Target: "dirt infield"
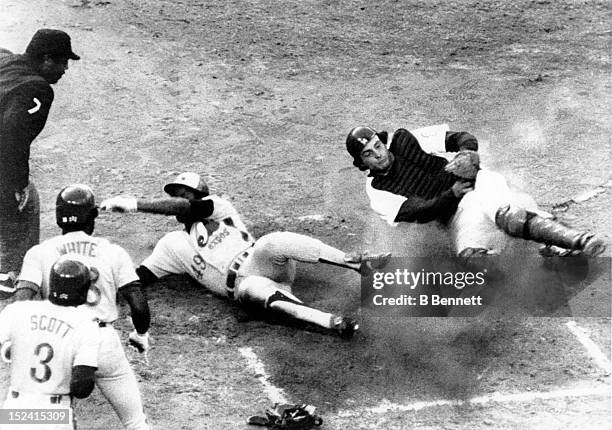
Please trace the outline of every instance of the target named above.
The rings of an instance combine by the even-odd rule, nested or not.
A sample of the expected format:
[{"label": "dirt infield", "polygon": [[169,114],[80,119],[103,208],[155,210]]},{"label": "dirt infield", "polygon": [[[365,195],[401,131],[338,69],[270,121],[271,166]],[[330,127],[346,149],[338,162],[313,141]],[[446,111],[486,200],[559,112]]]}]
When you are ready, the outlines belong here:
[{"label": "dirt infield", "polygon": [[[100,200],[115,194],[160,197],[163,183],[178,172],[190,170],[204,173],[213,192],[228,194],[256,236],[280,229],[307,234],[344,249],[390,249],[399,255],[450,255],[448,241],[432,226],[409,226],[393,231],[370,213],[363,187],[364,178],[344,150],[344,139],[351,128],[365,123],[381,130],[449,123],[452,129],[469,131],[479,138],[483,163],[505,175],[513,185],[533,195],[546,211],[556,209],[560,219],[577,227],[595,230],[609,238],[612,231],[610,180],[611,143],[610,8],[609,1],[354,1],[70,0],[0,0],[0,46],[21,53],[36,28],[62,28],[72,36],[74,50],[81,56],[55,88],[56,97],[47,126],[32,148],[32,174],[41,194],[43,239],[57,233],[54,223],[54,198],[61,186],[78,181],[92,186]],[[374,318],[359,309],[359,278],[338,268],[301,265],[296,294],[321,309],[358,315],[363,329],[351,343],[306,327],[258,320],[182,278],[173,278],[148,293],[153,314],[150,364],[131,353],[151,423],[156,429],[247,429],[245,418],[272,405],[262,381],[282,390],[287,400],[315,404],[325,421],[323,429],[422,429],[609,428],[610,398],[610,318],[577,318],[567,312],[556,318]],[[95,230],[127,248],[137,265],[165,232],[178,228],[175,219],[143,214],[102,214]],[[120,425],[111,408],[96,389],[91,398],[78,402],[79,429],[120,429]],[[571,309],[584,309],[595,294],[609,294],[610,285],[599,285],[577,293],[569,303]],[[574,320],[603,354],[603,366],[567,327]],[[250,348],[264,365],[267,378],[252,371],[240,348]],[[6,365],[0,365],[0,398],[8,385]],[[569,200],[600,187],[602,192],[578,203]],[[516,242],[515,252],[535,254],[535,247]],[[118,327],[130,329],[126,306]]]}]

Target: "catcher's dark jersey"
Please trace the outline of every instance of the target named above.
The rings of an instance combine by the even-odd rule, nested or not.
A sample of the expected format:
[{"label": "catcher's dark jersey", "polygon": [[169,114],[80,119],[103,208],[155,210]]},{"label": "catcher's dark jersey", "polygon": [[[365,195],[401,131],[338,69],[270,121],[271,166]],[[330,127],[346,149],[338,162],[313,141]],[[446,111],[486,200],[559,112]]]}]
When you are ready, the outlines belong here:
[{"label": "catcher's dark jersey", "polygon": [[389,173],[384,176],[373,175],[372,187],[407,197],[414,195],[426,199],[430,199],[438,196],[443,192],[451,188],[456,180],[455,176],[444,171],[444,167],[447,163],[446,159],[434,155],[428,154],[422,149],[417,140],[410,132],[404,129],[399,129],[394,133],[392,141],[389,147],[390,152],[394,154],[395,159]]},{"label": "catcher's dark jersey", "polygon": [[[404,129],[398,129],[394,134],[388,147],[394,158],[390,171],[384,175],[370,174],[368,185],[374,189],[383,192],[368,192],[373,207],[390,223],[399,221],[418,222],[428,222],[436,219],[444,222],[448,220],[456,210],[459,200],[453,195],[451,188],[458,178],[444,170],[447,160],[441,157],[425,152],[416,137],[410,132]],[[444,146],[440,145],[439,150],[450,152],[466,149],[478,150],[477,140],[469,133],[447,131],[444,136]],[[395,198],[385,193],[390,193],[401,198]],[[387,200],[387,202],[376,202],[375,200]]]}]

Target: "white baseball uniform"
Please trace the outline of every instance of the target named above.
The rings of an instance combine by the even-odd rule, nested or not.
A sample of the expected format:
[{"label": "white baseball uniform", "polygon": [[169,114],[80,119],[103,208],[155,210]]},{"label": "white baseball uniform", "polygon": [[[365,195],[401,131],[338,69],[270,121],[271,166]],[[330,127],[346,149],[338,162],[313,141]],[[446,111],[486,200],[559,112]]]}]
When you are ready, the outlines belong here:
[{"label": "white baseball uniform", "polygon": [[123,425],[128,429],[148,429],[136,378],[127,359],[118,333],[111,325],[118,317],[116,298],[118,289],[139,279],[135,271],[131,258],[123,248],[105,239],[89,235],[81,231],[76,231],[53,237],[30,249],[26,254],[19,279],[31,282],[40,286],[43,298],[47,297],[49,290],[49,276],[53,265],[61,255],[69,254],[73,258],[82,262],[99,273],[98,279],[93,283],[88,295],[87,304],[81,305],[91,310],[99,321],[102,339],[98,369],[96,373],[96,384],[115,410]]},{"label": "white baseball uniform", "polygon": [[[11,364],[10,385],[3,409],[53,409],[64,410],[71,418],[69,424],[43,424],[26,427],[44,429],[72,429],[70,384],[73,367],[78,365],[98,367],[98,358],[101,339],[100,331],[92,313],[85,309],[56,305],[48,301],[23,301],[8,305],[0,314],[0,343],[10,341]],[[0,426],[2,430],[27,428],[22,424]]]},{"label": "white baseball uniform", "polygon": [[[230,202],[218,196],[204,197],[214,201],[214,212],[203,222],[197,222],[192,225],[189,232],[184,230],[171,232],[160,239],[150,256],[143,261],[142,265],[150,270],[157,278],[171,274],[188,274],[204,286],[215,293],[241,302],[257,300],[264,304],[266,299],[280,289],[295,301],[302,302],[290,293],[291,285],[295,278],[296,260],[311,263],[317,263],[323,260],[337,264],[345,265],[344,260],[345,253],[314,238],[289,232],[277,232],[268,234],[255,241],[247,231],[237,211]],[[235,278],[228,281],[228,276],[231,271],[235,271]]]}]

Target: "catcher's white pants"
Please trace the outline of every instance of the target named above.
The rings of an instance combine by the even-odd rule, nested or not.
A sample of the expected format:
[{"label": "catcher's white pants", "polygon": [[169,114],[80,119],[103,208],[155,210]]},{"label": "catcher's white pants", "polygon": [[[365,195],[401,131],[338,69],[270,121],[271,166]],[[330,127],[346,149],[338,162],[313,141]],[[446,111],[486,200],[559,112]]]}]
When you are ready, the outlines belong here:
[{"label": "catcher's white pants", "polygon": [[499,208],[512,204],[546,216],[551,216],[538,210],[537,204],[531,196],[510,190],[504,177],[496,172],[481,170],[478,174],[475,185],[474,190],[466,194],[460,202],[457,210],[450,223],[456,254],[467,248],[484,248],[498,254],[504,249],[508,242],[509,238],[505,232],[498,228],[495,222],[495,214]]},{"label": "catcher's white pants", "polygon": [[68,394],[62,397],[59,403],[51,403],[49,395],[44,395],[40,394],[19,392],[19,398],[13,398],[12,393],[13,389],[9,389],[7,397],[3,405],[3,409],[29,409],[63,410],[70,416],[69,423],[65,424],[0,424],[0,430],[67,430],[74,430],[73,412],[71,404],[71,398]]},{"label": "catcher's white pants", "polygon": [[144,412],[137,380],[127,359],[117,331],[112,326],[108,325],[100,329],[101,341],[98,369],[95,374],[96,384],[102,393],[112,406],[117,414],[124,427],[129,430],[149,430]]}]

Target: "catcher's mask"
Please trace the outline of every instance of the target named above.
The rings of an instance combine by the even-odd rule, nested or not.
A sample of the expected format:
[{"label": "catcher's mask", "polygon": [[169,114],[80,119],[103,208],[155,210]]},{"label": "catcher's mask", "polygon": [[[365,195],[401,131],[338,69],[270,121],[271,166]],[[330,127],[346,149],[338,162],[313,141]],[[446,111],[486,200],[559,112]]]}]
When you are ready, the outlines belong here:
[{"label": "catcher's mask", "polygon": [[52,267],[49,282],[49,301],[57,305],[64,306],[77,306],[86,302],[88,292],[92,279],[91,273],[88,267],[82,262],[72,259],[68,256],[64,255],[57,260]]},{"label": "catcher's mask", "polygon": [[58,226],[63,229],[67,229],[86,225],[93,221],[98,215],[98,210],[95,204],[95,197],[93,192],[90,187],[80,184],[73,184],[62,189],[59,193],[56,200],[56,221]]},{"label": "catcher's mask", "polygon": [[362,161],[360,153],[363,149],[376,135],[382,143],[386,144],[387,142],[388,133],[383,131],[379,133],[370,127],[360,126],[352,129],[348,135],[346,141],[346,149],[353,158],[353,165],[361,170],[367,170]]},{"label": "catcher's mask", "polygon": [[179,186],[185,187],[194,192],[196,198],[201,198],[209,195],[209,190],[205,181],[201,178],[199,174],[192,172],[185,172],[178,175],[175,180],[166,184],[163,189],[167,194],[172,195]]}]

